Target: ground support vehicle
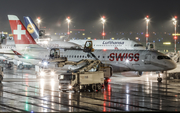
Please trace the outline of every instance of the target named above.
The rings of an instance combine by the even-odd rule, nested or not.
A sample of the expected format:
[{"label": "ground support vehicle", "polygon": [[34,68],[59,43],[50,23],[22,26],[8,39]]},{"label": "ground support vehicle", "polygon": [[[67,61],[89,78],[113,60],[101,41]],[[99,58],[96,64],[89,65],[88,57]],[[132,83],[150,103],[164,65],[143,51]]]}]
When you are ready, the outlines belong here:
[{"label": "ground support vehicle", "polygon": [[104,72],[102,71],[98,71],[96,72],[92,72],[76,73],[66,73],[59,75],[58,80],[59,78],[59,89],[63,91],[72,90],[76,92],[83,91],[97,91],[101,90],[102,87],[104,83]]}]

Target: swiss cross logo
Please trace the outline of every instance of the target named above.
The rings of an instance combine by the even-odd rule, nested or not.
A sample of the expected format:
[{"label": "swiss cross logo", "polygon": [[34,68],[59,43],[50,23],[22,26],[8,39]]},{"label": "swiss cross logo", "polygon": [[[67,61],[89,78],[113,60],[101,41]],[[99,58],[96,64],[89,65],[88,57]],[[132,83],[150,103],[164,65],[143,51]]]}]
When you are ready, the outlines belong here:
[{"label": "swiss cross logo", "polygon": [[14,34],[18,35],[17,36],[17,40],[21,40],[21,36],[26,34],[26,31],[25,30],[21,30],[22,26],[21,25],[17,25],[17,30],[14,30]]}]

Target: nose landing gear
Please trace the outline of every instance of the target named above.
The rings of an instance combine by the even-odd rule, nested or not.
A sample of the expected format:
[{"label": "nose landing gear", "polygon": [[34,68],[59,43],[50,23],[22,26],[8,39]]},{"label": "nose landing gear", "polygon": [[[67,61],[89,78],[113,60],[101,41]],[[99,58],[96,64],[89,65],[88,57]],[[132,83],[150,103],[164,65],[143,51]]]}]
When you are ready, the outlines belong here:
[{"label": "nose landing gear", "polygon": [[156,72],[158,75],[158,76],[157,80],[160,84],[162,81],[161,73],[160,72]]},{"label": "nose landing gear", "polygon": [[157,80],[160,84],[162,82],[162,78],[157,78]]}]

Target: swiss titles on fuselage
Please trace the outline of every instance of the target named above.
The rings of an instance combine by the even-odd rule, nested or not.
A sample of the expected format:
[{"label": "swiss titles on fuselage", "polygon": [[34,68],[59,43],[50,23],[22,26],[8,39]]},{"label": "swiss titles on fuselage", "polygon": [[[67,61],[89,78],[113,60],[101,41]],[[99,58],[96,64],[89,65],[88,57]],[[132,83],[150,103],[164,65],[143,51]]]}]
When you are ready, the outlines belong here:
[{"label": "swiss titles on fuselage", "polygon": [[126,60],[138,62],[139,60],[139,58],[140,54],[138,53],[133,54],[135,53],[111,53],[109,59],[111,61],[123,61],[124,58]]}]

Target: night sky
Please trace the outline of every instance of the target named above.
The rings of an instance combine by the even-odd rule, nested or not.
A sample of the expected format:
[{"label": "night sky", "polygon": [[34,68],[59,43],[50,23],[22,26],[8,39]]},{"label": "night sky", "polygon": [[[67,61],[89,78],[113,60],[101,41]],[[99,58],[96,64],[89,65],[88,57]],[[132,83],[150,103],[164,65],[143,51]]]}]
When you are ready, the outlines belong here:
[{"label": "night sky", "polygon": [[10,28],[7,16],[9,14],[17,15],[23,22],[23,16],[30,16],[34,21],[37,17],[41,17],[42,21],[41,27],[45,26],[50,29],[61,30],[67,29],[67,24],[65,21],[66,17],[70,16],[72,20],[71,27],[73,29],[83,29],[90,30],[94,29],[98,30],[102,29],[102,25],[100,22],[100,17],[105,15],[107,20],[105,27],[107,31],[144,31],[145,27],[145,21],[143,20],[146,15],[149,15],[150,19],[151,19],[150,26],[151,31],[156,31],[173,30],[173,25],[171,20],[173,16],[177,15],[180,21],[180,0],[1,0],[0,5],[0,31],[6,31],[10,32]]}]

